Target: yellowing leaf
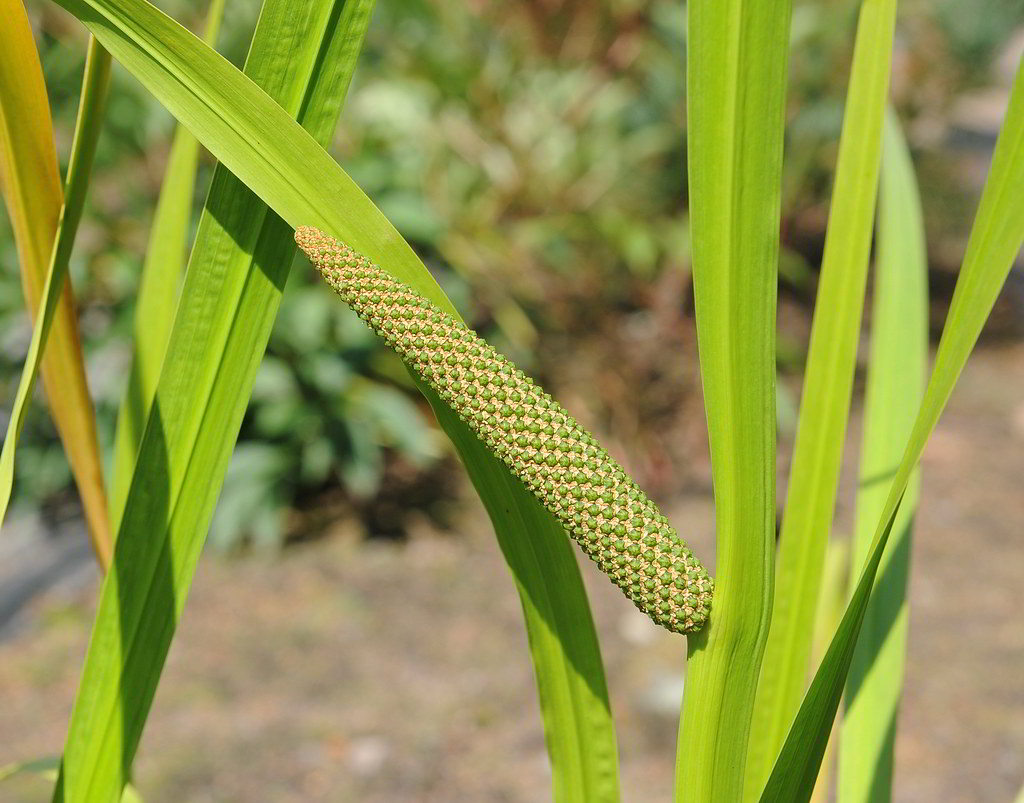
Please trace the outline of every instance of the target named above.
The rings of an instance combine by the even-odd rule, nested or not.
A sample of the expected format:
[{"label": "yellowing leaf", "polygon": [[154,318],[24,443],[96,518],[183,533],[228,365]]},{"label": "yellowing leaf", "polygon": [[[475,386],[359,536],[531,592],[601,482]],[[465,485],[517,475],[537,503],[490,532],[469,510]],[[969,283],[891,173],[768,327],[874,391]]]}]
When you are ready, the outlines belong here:
[{"label": "yellowing leaf", "polygon": [[[0,39],[0,178],[16,241],[26,302],[34,318],[39,309],[63,202],[48,101],[39,58],[23,4],[17,0],[0,0],[0,17],[5,23]],[[55,312],[42,370],[48,403],[81,496],[94,549],[102,567],[110,564],[111,540],[103,476],[92,403],[87,386],[70,283],[65,284]]]}]

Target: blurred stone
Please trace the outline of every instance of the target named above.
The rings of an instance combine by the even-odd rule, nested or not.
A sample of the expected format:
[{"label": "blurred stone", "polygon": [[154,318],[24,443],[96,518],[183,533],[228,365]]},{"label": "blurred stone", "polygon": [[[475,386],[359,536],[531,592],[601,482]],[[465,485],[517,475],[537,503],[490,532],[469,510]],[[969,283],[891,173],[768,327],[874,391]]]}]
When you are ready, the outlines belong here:
[{"label": "blurred stone", "polygon": [[1013,413],[1012,420],[1012,432],[1019,438],[1024,438],[1024,404],[1020,404]]},{"label": "blurred stone", "polygon": [[367,736],[353,740],[349,747],[348,754],[348,765],[354,773],[364,776],[373,775],[380,771],[391,752],[387,740],[379,736]]},{"label": "blurred stone", "polygon": [[1020,28],[1012,35],[997,59],[994,66],[994,71],[998,81],[1007,87],[1011,86],[1024,56],[1024,28]]},{"label": "blurred stone", "polygon": [[638,699],[641,707],[651,712],[659,715],[677,717],[680,711],[685,683],[684,675],[674,672],[662,671],[653,675]]},{"label": "blurred stone", "polygon": [[632,608],[621,617],[619,624],[619,632],[625,641],[634,646],[646,646],[655,642],[660,636],[662,631],[653,621],[638,609]]},{"label": "blurred stone", "polygon": [[960,96],[951,108],[949,118],[951,124],[960,129],[974,133],[988,134],[994,136],[998,133],[1006,111],[1009,93],[1007,88],[999,87],[991,87]]}]

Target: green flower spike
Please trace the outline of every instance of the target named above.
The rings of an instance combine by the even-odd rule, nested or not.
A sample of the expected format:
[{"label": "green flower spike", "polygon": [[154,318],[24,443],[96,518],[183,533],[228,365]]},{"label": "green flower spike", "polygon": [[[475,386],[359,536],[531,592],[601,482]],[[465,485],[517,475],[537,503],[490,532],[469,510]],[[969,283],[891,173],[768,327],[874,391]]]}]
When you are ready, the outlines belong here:
[{"label": "green flower spike", "polygon": [[643,612],[671,631],[685,633],[699,630],[708,616],[713,586],[710,576],[661,513],[611,456],[562,408],[510,362],[459,321],[357,253],[314,228],[301,226],[295,233],[296,242],[343,300],[440,396],[561,523],[582,549]]}]

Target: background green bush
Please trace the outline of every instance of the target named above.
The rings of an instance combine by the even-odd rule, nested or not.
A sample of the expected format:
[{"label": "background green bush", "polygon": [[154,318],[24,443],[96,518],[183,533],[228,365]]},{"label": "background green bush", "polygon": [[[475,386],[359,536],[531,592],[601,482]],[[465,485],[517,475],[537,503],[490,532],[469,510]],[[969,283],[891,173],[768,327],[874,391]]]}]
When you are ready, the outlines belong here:
[{"label": "background green bush", "polygon": [[[467,318],[501,349],[543,378],[594,391],[585,404],[568,399],[582,420],[632,444],[638,476],[652,488],[686,477],[685,454],[667,451],[657,433],[679,425],[680,398],[701,426],[692,335],[677,301],[688,280],[684,96],[685,5],[677,0],[588,0],[452,3],[381,0],[334,147],[345,167],[425,258]],[[396,358],[305,272],[294,272],[262,367],[214,523],[212,542],[225,549],[249,540],[273,546],[316,525],[288,514],[306,498],[328,499],[372,517],[378,493],[444,479],[447,449]],[[962,112],[963,105],[992,83],[1014,29],[1024,21],[1023,0],[912,0],[905,3],[893,90],[918,153],[936,280],[959,259],[979,176],[964,172],[963,150],[977,149],[984,165],[995,127]],[[173,128],[169,115],[132,79],[117,69],[86,215],[71,267],[103,442],[109,446],[126,373],[133,302],[151,214]],[[780,363],[800,367],[800,337],[786,338],[787,327],[803,328],[820,251],[851,46],[855,3],[834,1],[796,4],[785,186],[783,279],[790,291],[784,298]],[[75,505],[70,476],[51,423],[37,403],[19,454],[15,504],[57,515]],[[81,29],[48,3],[29,3],[42,28],[43,60],[63,155],[73,127],[83,56]],[[29,337],[8,221],[0,227],[0,394],[12,399]],[[256,3],[229,2],[219,49],[238,64],[255,23]],[[669,367],[645,358],[645,342],[673,343],[681,358]],[[195,3],[171,0],[157,5],[198,29]],[[203,201],[210,164],[206,163],[197,186],[196,213]],[[400,518],[382,526],[400,532]]]}]

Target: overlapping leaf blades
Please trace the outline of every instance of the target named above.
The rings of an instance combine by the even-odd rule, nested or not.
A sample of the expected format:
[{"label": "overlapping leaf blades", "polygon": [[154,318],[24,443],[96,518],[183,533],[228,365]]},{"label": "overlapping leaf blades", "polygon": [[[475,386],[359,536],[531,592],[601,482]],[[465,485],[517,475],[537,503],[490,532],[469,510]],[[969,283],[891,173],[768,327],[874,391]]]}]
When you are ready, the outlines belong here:
[{"label": "overlapping leaf blades", "polygon": [[[50,410],[62,441],[83,502],[89,533],[99,562],[105,566],[110,560],[111,537],[93,407],[87,386],[71,288],[63,278],[82,207],[102,112],[109,62],[107,54],[91,41],[75,143],[74,161],[70,166],[65,200],[59,177],[49,104],[33,36],[23,4],[17,0],[0,0],[0,18],[4,23],[0,63],[0,181],[17,243],[26,303],[33,318],[46,318],[34,339],[37,354],[30,355],[15,403],[0,468],[0,522],[9,502],[13,480],[14,452],[44,341],[50,343],[41,365]],[[48,314],[43,308],[47,282],[54,286]],[[52,327],[52,336],[43,337]]]},{"label": "overlapping leaf blades", "polygon": [[[155,209],[135,304],[132,347],[133,357],[127,385],[119,410],[114,442],[113,469],[110,486],[110,505],[115,532],[120,521],[145,423],[151,406],[173,321],[181,277],[185,266],[187,238],[199,152],[199,143],[184,127],[178,126],[175,131],[160,192]],[[214,47],[227,0],[213,0],[208,13],[204,42]]]},{"label": "overlapping leaf blades", "polygon": [[873,227],[897,0],[865,0],[861,6],[824,252],[779,543],[779,562],[771,628],[758,686],[744,797],[754,797],[766,780],[799,705],[807,677],[814,620],[834,508],[852,389]]},{"label": "overlapping leaf blades", "polygon": [[825,744],[840,700],[874,581],[903,496],[929,437],[938,422],[1024,240],[1024,70],[1019,68],[969,241],[967,250],[930,378],[903,457],[889,487],[866,562],[838,631],[808,690],[760,800],[767,801],[803,801],[811,794]]},{"label": "overlapping leaf blades", "polygon": [[[864,414],[864,427],[851,584],[855,582],[867,556],[890,479],[898,465],[919,408],[926,374],[928,351],[927,263],[923,222],[912,161],[894,113],[887,115],[880,190],[878,249],[871,332],[871,348]],[[892,782],[893,742],[902,685],[908,622],[907,589],[910,561],[910,540],[919,482],[915,471],[901,505],[879,571],[877,586],[869,603],[846,686],[846,711],[843,719],[838,775],[838,800],[842,803],[877,801],[888,797]]]},{"label": "overlapping leaf blades", "polygon": [[[235,246],[240,214],[226,201],[201,224],[196,243],[223,242],[222,250],[208,248],[204,279],[187,277],[121,527],[114,576],[105,587],[69,742],[85,752],[76,756],[76,766],[90,774],[99,764],[102,789],[123,780],[185,595],[276,306],[291,255],[290,234],[279,223]],[[352,243],[447,310],[454,310],[406,243],[314,139],[240,73],[141,0],[60,0],[242,181],[289,224],[312,223]],[[556,796],[561,800],[616,800],[618,793],[616,750],[597,642],[574,557],[562,530],[447,409],[428,393],[443,426],[458,448],[490,514],[523,600],[553,767]],[[312,115],[322,125],[324,104],[339,100],[345,87],[320,85],[301,102],[300,115]],[[257,255],[248,271],[229,270],[229,258],[238,246]],[[283,47],[295,46],[296,29],[283,17],[276,37]],[[370,4],[355,2],[344,11],[364,23]],[[353,59],[359,36],[343,42]],[[108,743],[88,744],[89,736],[101,732]],[[106,755],[120,744],[122,760],[114,762]],[[303,65],[292,53],[287,69]],[[136,641],[122,643],[122,631]]]},{"label": "overlapping leaf blades", "polygon": [[[222,167],[216,171],[201,221],[164,363],[144,433],[117,540],[113,567],[105,582],[68,736],[55,800],[114,800],[127,777],[177,620],[180,615],[213,508],[293,254],[288,227]],[[336,86],[347,86],[353,64],[336,58],[348,31],[336,26],[343,4],[330,2],[297,5],[287,0],[271,0],[264,9],[246,68],[285,106],[300,114],[313,97],[320,140],[329,138],[343,95]],[[324,118],[322,105],[333,102],[333,113]],[[168,30],[184,32],[164,17]]]}]

